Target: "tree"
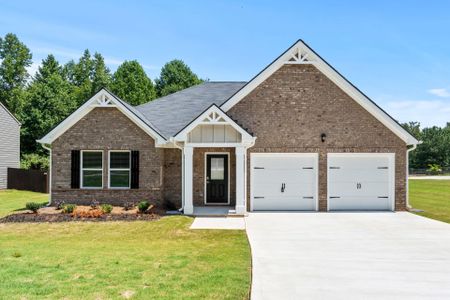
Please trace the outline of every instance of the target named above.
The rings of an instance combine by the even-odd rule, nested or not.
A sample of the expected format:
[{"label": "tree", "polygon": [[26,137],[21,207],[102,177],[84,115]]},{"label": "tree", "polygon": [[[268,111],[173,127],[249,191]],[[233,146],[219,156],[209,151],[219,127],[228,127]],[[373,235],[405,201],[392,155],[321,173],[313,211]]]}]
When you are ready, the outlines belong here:
[{"label": "tree", "polygon": [[26,91],[26,100],[21,118],[22,122],[21,143],[23,153],[38,153],[48,155],[44,153],[42,148],[37,145],[36,140],[42,137],[75,110],[76,106],[76,101],[74,98],[73,88],[69,82],[63,77],[62,68],[52,55],[50,55],[42,61],[42,65],[39,69],[34,80],[30,85]]},{"label": "tree", "polygon": [[94,64],[88,49],[86,49],[83,54],[83,56],[79,59],[78,63],[73,66],[73,70],[71,70],[73,73],[73,83],[76,87],[75,92],[75,97],[77,101],[77,105],[80,106],[88,99],[92,96],[92,79],[94,67]]},{"label": "tree", "polygon": [[155,80],[156,86],[157,95],[160,97],[164,96],[203,82],[203,80],[199,79],[197,75],[191,71],[191,69],[181,60],[172,60],[164,65],[161,70],[160,77]]},{"label": "tree", "polygon": [[0,38],[0,58],[1,62],[0,67],[0,101],[14,114],[18,114],[22,106],[23,94],[23,90],[26,84],[29,75],[26,68],[30,66],[32,62],[32,55],[27,47],[12,33],[7,33],[4,38]]},{"label": "tree", "polygon": [[142,66],[135,60],[131,61],[126,61],[120,65],[114,74],[111,86],[112,92],[132,105],[137,105],[148,102],[156,97],[156,94],[154,86],[150,78],[146,74]]},{"label": "tree", "polygon": [[95,93],[96,92],[102,88],[109,88],[109,87],[111,83],[111,76],[109,68],[107,68],[105,64],[104,59],[101,54],[100,54],[96,52],[94,55],[93,68],[92,87],[91,94]]}]

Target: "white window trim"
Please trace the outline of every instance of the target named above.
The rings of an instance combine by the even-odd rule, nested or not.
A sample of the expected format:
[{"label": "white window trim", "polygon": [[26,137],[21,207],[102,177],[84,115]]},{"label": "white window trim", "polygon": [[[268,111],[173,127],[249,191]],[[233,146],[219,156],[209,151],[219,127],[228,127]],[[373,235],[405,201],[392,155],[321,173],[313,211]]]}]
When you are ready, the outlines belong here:
[{"label": "white window trim", "polygon": [[[228,152],[205,152],[204,155],[204,205],[211,206],[230,205],[230,187],[231,183],[230,180],[231,176],[230,171],[230,167],[231,163],[230,158],[230,153]],[[208,203],[207,200],[207,159],[208,155],[227,155],[228,166],[226,166],[228,170],[228,174],[227,178],[228,184],[227,188],[228,192],[227,198],[227,202],[219,203]]]},{"label": "white window trim", "polygon": [[[81,150],[80,153],[81,153],[80,158],[80,188],[83,189],[103,189],[103,185],[104,169],[104,163],[103,150]],[[101,168],[101,181],[102,179],[101,187],[85,187],[83,183],[83,174],[85,170],[88,171],[99,171],[100,169],[98,168],[83,168],[83,153],[86,152],[101,152],[102,156],[101,161],[102,165]]]},{"label": "white window trim", "polygon": [[[131,187],[131,151],[129,150],[109,150],[108,153],[108,188],[111,189],[130,189]],[[111,151],[112,152],[128,152],[129,154],[129,168],[115,168],[111,169],[110,164]],[[128,187],[111,187],[111,171],[129,171],[129,183]]]}]

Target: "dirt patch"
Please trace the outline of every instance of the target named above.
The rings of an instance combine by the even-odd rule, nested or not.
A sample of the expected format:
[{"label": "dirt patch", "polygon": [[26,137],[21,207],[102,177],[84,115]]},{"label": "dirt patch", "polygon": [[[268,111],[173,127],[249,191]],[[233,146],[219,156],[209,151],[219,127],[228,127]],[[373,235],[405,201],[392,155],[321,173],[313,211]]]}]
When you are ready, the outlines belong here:
[{"label": "dirt patch", "polygon": [[99,217],[93,218],[85,218],[75,217],[70,214],[44,214],[22,213],[16,213],[4,217],[0,219],[0,223],[15,223],[30,222],[34,223],[39,222],[60,222],[83,221],[97,222],[112,221],[141,221],[139,220],[151,221],[159,219],[161,216],[161,214],[154,213],[144,214],[105,214]]}]

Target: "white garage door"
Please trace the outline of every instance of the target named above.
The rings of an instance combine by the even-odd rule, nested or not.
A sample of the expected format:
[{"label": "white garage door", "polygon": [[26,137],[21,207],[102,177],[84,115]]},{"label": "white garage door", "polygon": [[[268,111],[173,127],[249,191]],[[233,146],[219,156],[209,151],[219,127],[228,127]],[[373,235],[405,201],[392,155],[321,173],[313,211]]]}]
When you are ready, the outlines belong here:
[{"label": "white garage door", "polygon": [[393,210],[394,190],[394,154],[367,153],[347,154],[328,154],[328,210]]},{"label": "white garage door", "polygon": [[290,153],[273,153],[255,154],[251,154],[251,192],[252,210],[317,210],[317,161],[318,155],[314,153],[310,154]]}]

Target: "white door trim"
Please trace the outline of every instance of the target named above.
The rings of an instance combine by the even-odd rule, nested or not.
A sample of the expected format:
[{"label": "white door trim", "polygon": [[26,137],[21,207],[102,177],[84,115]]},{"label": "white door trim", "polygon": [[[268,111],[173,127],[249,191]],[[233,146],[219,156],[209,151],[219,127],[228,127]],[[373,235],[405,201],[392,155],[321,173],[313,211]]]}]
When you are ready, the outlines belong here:
[{"label": "white door trim", "polygon": [[330,185],[329,166],[329,158],[332,157],[387,157],[389,162],[389,184],[390,184],[389,188],[390,194],[389,196],[391,200],[391,211],[395,211],[395,184],[396,186],[395,177],[395,153],[376,153],[369,152],[365,153],[327,153],[327,211],[329,211],[329,204],[330,200],[329,198],[330,194],[329,189]]},{"label": "white door trim", "polygon": [[[207,205],[229,205],[230,203],[230,163],[231,165],[230,158],[230,152],[205,152],[204,155],[204,204]],[[227,182],[228,188],[227,186],[228,193],[227,202],[221,203],[207,203],[207,185],[206,181],[207,173],[207,156],[210,155],[216,155],[214,154],[221,155],[227,155],[228,167],[227,165],[228,171],[228,184]]]},{"label": "white door trim", "polygon": [[260,153],[250,153],[250,211],[253,211],[253,188],[254,186],[253,175],[254,157],[310,157],[314,158],[315,162],[316,179],[315,200],[316,198],[315,211],[319,211],[319,200],[318,196],[319,192],[319,153],[280,153],[262,152]]}]

